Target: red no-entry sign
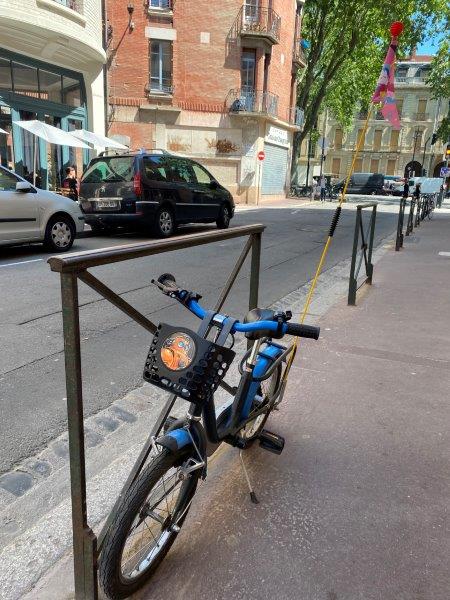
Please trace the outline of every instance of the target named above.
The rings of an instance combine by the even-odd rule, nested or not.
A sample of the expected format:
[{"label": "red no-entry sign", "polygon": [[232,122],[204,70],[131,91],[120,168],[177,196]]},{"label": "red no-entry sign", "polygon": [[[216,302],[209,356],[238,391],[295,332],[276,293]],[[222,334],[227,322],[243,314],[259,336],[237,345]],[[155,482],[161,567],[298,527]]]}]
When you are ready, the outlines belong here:
[{"label": "red no-entry sign", "polygon": [[259,151],[257,157],[259,161],[263,161],[265,158],[265,153],[264,151],[260,151],[260,153]]}]

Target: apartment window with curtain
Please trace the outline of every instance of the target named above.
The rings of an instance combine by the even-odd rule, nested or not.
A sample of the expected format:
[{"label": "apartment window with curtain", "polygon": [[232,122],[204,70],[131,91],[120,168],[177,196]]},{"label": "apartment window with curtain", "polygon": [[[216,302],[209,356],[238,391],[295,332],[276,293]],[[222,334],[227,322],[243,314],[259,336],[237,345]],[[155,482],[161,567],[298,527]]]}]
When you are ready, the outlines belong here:
[{"label": "apartment window with curtain", "polygon": [[152,40],[150,43],[150,91],[158,93],[171,94],[173,90],[172,85],[172,42],[164,40]]},{"label": "apartment window with curtain", "polygon": [[[359,129],[358,129],[356,138],[355,143],[355,147],[356,147],[360,140],[364,130],[365,129],[361,128]],[[361,150],[364,149],[365,144],[365,140],[362,141]]]},{"label": "apartment window with curtain", "polygon": [[378,151],[379,151],[381,147],[382,135],[382,130],[375,130],[374,135],[374,137],[373,150]]},{"label": "apartment window with curtain", "polygon": [[427,100],[428,99],[419,99],[418,104],[418,113],[416,117],[416,120],[421,121],[426,120]]},{"label": "apartment window with curtain", "polygon": [[339,158],[333,158],[332,165],[332,174],[336,176],[339,176],[340,174],[341,163],[341,159]]},{"label": "apartment window with curtain", "polygon": [[390,149],[391,151],[395,151],[398,149],[399,137],[400,132],[401,131],[392,129],[391,131],[390,144]]},{"label": "apartment window with curtain", "polygon": [[354,172],[358,173],[363,172],[363,159],[361,158],[357,158],[355,162],[354,171]]},{"label": "apartment window with curtain", "polygon": [[378,173],[379,171],[379,159],[371,159],[370,164],[370,172],[373,173]]}]

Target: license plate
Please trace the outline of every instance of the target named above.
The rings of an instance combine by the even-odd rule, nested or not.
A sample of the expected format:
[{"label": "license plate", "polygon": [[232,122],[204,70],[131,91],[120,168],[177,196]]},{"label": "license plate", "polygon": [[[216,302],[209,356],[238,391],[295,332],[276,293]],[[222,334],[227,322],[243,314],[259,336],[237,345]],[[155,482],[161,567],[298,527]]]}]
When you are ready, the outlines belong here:
[{"label": "license plate", "polygon": [[120,206],[120,201],[116,200],[104,199],[100,200],[96,200],[96,206],[98,209],[111,208],[116,208]]}]

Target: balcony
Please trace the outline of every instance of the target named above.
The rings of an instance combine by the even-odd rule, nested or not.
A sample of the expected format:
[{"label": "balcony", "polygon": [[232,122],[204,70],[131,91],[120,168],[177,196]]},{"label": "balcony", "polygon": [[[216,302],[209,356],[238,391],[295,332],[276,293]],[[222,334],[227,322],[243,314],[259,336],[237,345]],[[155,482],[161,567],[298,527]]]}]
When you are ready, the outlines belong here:
[{"label": "balcony", "polygon": [[162,17],[173,16],[174,0],[147,0],[147,10],[148,14],[152,16]]},{"label": "balcony", "polygon": [[281,18],[273,9],[247,5],[240,8],[235,24],[235,33],[245,40],[246,44],[249,42],[262,42],[271,45],[280,43]]},{"label": "balcony", "polygon": [[426,84],[426,78],[424,77],[395,77],[395,82],[396,84],[405,85],[416,85],[425,86]]},{"label": "balcony", "polygon": [[301,46],[301,40],[297,39],[294,44],[293,55],[293,74],[300,68],[305,68],[307,64],[307,60],[305,55]]},{"label": "balcony", "polygon": [[278,96],[268,92],[254,90],[238,89],[234,89],[229,92],[227,100],[227,105],[230,113],[234,114],[251,115],[257,115],[262,114],[277,117],[278,111]]},{"label": "balcony", "polygon": [[303,126],[304,122],[304,111],[301,109],[297,107],[293,107],[289,110],[288,121],[288,122],[299,127],[299,128]]},{"label": "balcony", "polygon": [[429,116],[427,113],[423,112],[417,112],[419,113],[415,113],[414,118],[415,121],[428,121],[430,117]]}]

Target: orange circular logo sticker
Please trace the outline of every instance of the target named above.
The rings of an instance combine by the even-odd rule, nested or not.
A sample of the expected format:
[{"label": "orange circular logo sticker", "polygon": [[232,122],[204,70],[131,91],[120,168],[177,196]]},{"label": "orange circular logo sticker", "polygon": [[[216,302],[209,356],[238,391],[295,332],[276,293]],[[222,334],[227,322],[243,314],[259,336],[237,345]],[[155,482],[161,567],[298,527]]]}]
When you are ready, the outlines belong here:
[{"label": "orange circular logo sticker", "polygon": [[168,369],[176,371],[185,369],[189,367],[193,360],[195,352],[195,341],[188,335],[181,332],[175,332],[163,342],[161,352],[161,360]]}]

